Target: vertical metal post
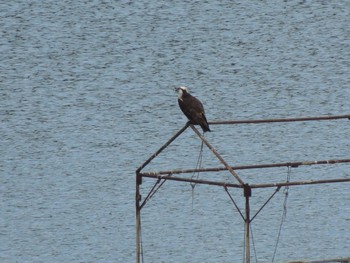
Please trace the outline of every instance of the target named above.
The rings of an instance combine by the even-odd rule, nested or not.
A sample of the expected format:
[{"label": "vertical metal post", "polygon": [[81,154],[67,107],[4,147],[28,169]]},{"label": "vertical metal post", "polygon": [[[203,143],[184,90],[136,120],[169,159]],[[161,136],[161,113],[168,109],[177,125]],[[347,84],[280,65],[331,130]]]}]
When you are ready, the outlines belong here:
[{"label": "vertical metal post", "polygon": [[246,259],[246,263],[250,263],[250,220],[250,212],[249,199],[251,196],[251,187],[247,184],[245,184],[244,187],[245,205],[245,248],[246,256],[245,254]]},{"label": "vertical metal post", "polygon": [[140,190],[140,185],[142,182],[142,178],[140,174],[136,173],[136,192],[135,196],[136,208],[136,255],[136,263],[140,263],[141,251],[141,210],[140,203],[141,199]]}]

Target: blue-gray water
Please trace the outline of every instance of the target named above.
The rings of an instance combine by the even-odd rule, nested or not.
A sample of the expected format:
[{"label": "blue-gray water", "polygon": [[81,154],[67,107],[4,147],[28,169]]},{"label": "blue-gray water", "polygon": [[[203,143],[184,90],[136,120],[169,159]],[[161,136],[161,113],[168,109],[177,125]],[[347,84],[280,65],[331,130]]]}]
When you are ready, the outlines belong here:
[{"label": "blue-gray water", "polygon": [[[350,114],[350,2],[346,0],[333,1],[141,1],[4,1],[0,6],[0,155],[0,262],[135,262],[135,169],[183,126],[186,120],[178,108],[173,85],[185,85],[204,102],[208,120],[249,119]],[[242,262],[243,222],[223,188],[196,186],[193,196],[189,184],[167,182],[142,210],[142,235],[145,262]],[[231,165],[343,158],[349,158],[349,121],[340,121],[265,125],[212,126],[213,132],[205,136]],[[290,187],[286,214],[275,261],[280,262],[295,259],[312,259],[350,256],[350,197],[348,184]],[[283,209],[284,195],[282,189],[252,223],[257,262],[271,262]],[[145,170],[195,167],[199,146],[197,139],[189,129]],[[349,165],[292,168],[290,176],[294,180],[349,178]],[[257,183],[286,180],[286,169],[260,170],[238,172],[246,182]],[[274,190],[253,190],[252,209],[253,215]],[[218,166],[218,161],[205,149],[202,166]],[[231,182],[233,177],[227,173],[204,174],[200,178],[213,177]],[[141,194],[146,195],[155,181],[144,180]],[[231,190],[239,206],[243,205],[241,191]]]}]

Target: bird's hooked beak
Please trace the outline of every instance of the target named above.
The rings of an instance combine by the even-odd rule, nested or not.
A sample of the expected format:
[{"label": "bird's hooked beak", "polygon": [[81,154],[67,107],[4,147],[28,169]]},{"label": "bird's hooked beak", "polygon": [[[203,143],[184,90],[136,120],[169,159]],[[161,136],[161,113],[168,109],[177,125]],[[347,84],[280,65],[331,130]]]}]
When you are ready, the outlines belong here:
[{"label": "bird's hooked beak", "polygon": [[177,92],[181,89],[179,87],[175,87],[173,88],[175,92]]}]

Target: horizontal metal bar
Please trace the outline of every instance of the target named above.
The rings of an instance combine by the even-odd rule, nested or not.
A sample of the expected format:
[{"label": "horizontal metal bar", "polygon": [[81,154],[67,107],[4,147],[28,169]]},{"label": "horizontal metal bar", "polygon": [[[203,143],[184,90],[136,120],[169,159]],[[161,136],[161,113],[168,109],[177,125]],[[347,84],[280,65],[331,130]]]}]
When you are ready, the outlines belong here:
[{"label": "horizontal metal bar", "polygon": [[[234,170],[252,169],[265,168],[289,167],[307,166],[314,165],[329,164],[350,163],[350,159],[332,159],[330,160],[309,161],[289,162],[278,163],[266,164],[257,164],[253,165],[235,166],[230,167]],[[145,172],[141,174],[145,175],[167,175],[187,173],[206,172],[214,172],[225,171],[228,169],[225,167],[220,167],[216,168],[209,168],[191,169],[177,170],[173,170],[154,172]]]},{"label": "horizontal metal bar", "polygon": [[[288,118],[267,119],[253,120],[242,120],[220,121],[216,121],[210,122],[208,123],[212,125],[227,124],[247,124],[262,123],[281,122],[285,122],[308,121],[315,121],[326,120],[345,119],[349,119],[350,121],[350,114],[346,114],[348,115],[336,115],[330,116],[310,117]],[[190,124],[186,122],[186,125],[181,129],[170,139],[158,150],[150,157],[136,170],[136,174],[137,174],[144,168],[167,147],[182,133],[187,129]]]},{"label": "horizontal metal bar", "polygon": [[284,118],[268,119],[248,120],[240,120],[220,121],[215,121],[207,122],[211,125],[232,124],[255,124],[262,123],[283,122],[288,122],[309,121],[316,121],[327,120],[346,119],[350,119],[350,114],[346,114],[348,115],[337,115],[329,116],[331,115],[326,116],[314,117],[309,117],[289,118]]},{"label": "horizontal metal bar", "polygon": [[245,185],[237,184],[222,182],[205,180],[194,179],[188,178],[176,177],[164,175],[163,176],[157,175],[146,174],[140,173],[140,176],[151,178],[170,180],[183,182],[187,182],[199,184],[213,185],[225,187],[225,186],[228,187],[243,188],[244,186]]},{"label": "horizontal metal bar", "polygon": [[350,263],[350,257],[346,258],[330,259],[319,260],[307,261],[291,261],[288,263],[328,263],[332,262],[345,263]]},{"label": "horizontal metal bar", "polygon": [[336,179],[318,180],[301,181],[289,182],[274,183],[266,184],[255,184],[249,186],[252,188],[266,188],[282,186],[298,186],[303,185],[320,184],[337,183],[346,182],[350,182],[350,178],[340,178]]},{"label": "horizontal metal bar", "polygon": [[[170,180],[177,181],[195,183],[200,184],[213,185],[225,187],[242,188],[244,187],[244,185],[221,182],[215,181],[203,180],[187,178],[176,177],[167,175],[162,176],[160,175],[153,175],[140,173],[139,175],[145,177],[150,178]],[[248,185],[252,188],[269,188],[273,187],[292,186],[316,184],[334,183],[349,182],[350,182],[350,178],[337,178],[339,179],[317,180],[302,181],[288,182],[273,183],[265,184],[256,184]]]}]

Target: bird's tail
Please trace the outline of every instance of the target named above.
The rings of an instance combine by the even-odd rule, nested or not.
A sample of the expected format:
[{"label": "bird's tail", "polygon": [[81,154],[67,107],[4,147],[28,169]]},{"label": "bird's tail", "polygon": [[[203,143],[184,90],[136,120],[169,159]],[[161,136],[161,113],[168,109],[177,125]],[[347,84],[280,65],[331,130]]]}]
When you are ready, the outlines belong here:
[{"label": "bird's tail", "polygon": [[207,131],[211,132],[210,128],[209,127],[208,123],[204,123],[200,125],[204,133],[205,132],[209,132]]}]

